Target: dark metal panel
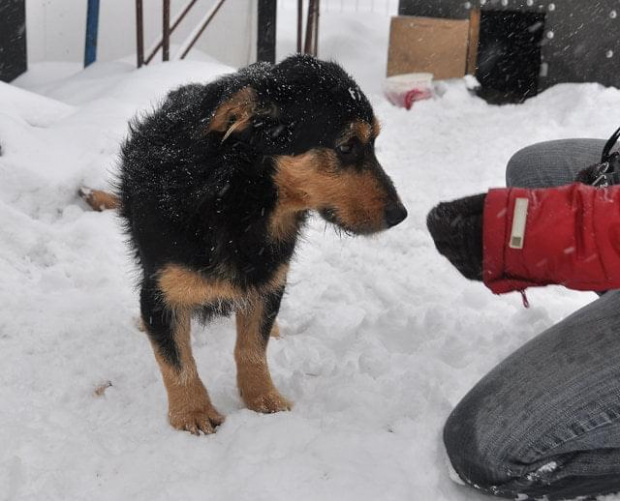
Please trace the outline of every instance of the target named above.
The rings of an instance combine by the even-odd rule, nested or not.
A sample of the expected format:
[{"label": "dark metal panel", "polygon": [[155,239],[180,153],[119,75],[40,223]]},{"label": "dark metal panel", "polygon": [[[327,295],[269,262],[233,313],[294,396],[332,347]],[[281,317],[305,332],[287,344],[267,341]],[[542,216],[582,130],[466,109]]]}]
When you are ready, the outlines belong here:
[{"label": "dark metal panel", "polygon": [[276,56],[276,40],[277,0],[258,0],[258,27],[257,50],[257,60],[274,63]]},{"label": "dark metal panel", "polygon": [[595,1],[575,0],[400,0],[399,15],[408,15],[462,19],[468,18],[468,9],[532,11],[546,13],[546,28],[542,43],[542,62],[540,84],[541,89],[563,82],[598,82],[605,85],[620,87],[620,65],[616,62],[620,55],[620,2],[616,0],[599,0]]},{"label": "dark metal panel", "polygon": [[9,82],[27,70],[25,0],[0,0],[0,81]]},{"label": "dark metal panel", "polygon": [[400,0],[399,7],[399,15],[406,15],[438,18],[461,19],[467,19],[469,16],[469,8],[464,1],[442,0]]},{"label": "dark metal panel", "polygon": [[617,33],[620,28],[620,3],[616,0],[599,0],[595,2],[576,0],[566,0],[554,4],[555,9],[548,13],[547,36],[546,43],[543,48],[543,61],[548,63],[548,76],[544,79],[547,86],[562,82],[598,82],[605,85],[620,87],[620,66],[617,61],[620,56],[620,38]]}]

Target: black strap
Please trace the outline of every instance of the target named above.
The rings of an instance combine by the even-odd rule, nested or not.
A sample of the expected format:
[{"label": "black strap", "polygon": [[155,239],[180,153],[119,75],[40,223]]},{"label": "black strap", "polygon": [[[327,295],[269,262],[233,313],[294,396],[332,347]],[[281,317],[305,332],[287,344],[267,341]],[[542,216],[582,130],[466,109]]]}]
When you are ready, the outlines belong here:
[{"label": "black strap", "polygon": [[620,138],[620,128],[618,128],[614,134],[610,137],[605,146],[603,150],[601,162],[603,163],[608,161],[611,150],[616,144]]}]

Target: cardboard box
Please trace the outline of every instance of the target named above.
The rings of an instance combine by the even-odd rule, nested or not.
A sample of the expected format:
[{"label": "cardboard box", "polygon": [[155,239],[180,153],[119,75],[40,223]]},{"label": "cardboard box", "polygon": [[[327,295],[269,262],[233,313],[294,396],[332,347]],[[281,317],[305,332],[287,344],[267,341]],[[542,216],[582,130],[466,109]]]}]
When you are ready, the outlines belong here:
[{"label": "cardboard box", "polygon": [[437,80],[463,77],[466,73],[467,67],[470,21],[428,18],[409,16],[392,17],[388,58],[387,76],[411,73],[432,73]]}]

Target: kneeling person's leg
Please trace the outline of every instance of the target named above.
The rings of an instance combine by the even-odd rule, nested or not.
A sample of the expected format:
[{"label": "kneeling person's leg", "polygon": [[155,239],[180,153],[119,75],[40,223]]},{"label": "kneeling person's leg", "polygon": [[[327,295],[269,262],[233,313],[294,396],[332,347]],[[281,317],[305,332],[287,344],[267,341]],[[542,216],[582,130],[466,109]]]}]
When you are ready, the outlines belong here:
[{"label": "kneeling person's leg", "polygon": [[578,172],[583,169],[600,161],[606,141],[597,139],[567,139],[538,143],[527,147],[515,153],[508,163],[506,171],[506,183],[508,187],[539,188],[558,186],[573,183]]},{"label": "kneeling person's leg", "polygon": [[459,404],[448,419],[444,431],[444,439],[451,463],[461,478],[472,486],[499,496],[527,499],[546,497],[550,500],[568,499],[580,496],[620,492],[620,291],[612,291],[548,330],[525,345],[490,372]]}]

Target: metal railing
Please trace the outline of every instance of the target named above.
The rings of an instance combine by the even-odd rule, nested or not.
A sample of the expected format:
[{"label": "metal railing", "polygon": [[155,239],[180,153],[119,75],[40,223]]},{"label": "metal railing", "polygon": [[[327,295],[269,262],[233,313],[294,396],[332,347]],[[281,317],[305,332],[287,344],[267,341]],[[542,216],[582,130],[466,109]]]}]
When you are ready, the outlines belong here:
[{"label": "metal railing", "polygon": [[311,54],[317,57],[318,51],[318,34],[319,26],[320,4],[320,0],[309,0],[307,15],[305,42],[302,47],[303,31],[303,16],[304,4],[303,0],[298,0],[297,17],[297,52],[302,53]]},{"label": "metal railing", "polygon": [[[353,14],[370,13],[397,15],[398,11],[399,0],[278,0],[278,8],[285,10],[297,9],[297,52],[311,54],[316,56],[318,51],[318,34],[320,13],[349,13]],[[304,6],[308,4],[305,37],[303,31]]]},{"label": "metal railing", "polygon": [[[148,55],[145,59],[144,39],[143,0],[136,0],[137,42],[137,62],[138,68],[151,62],[160,50],[162,51],[162,60],[166,61],[170,60],[170,39],[171,35],[176,29],[194,6],[198,0],[190,0],[171,23],[170,4],[170,0],[162,0],[163,15],[162,36],[148,51]],[[226,0],[218,0],[205,14],[198,25],[189,35],[181,45],[179,51],[174,55],[174,59],[184,59],[196,43],[222,6]]]}]

